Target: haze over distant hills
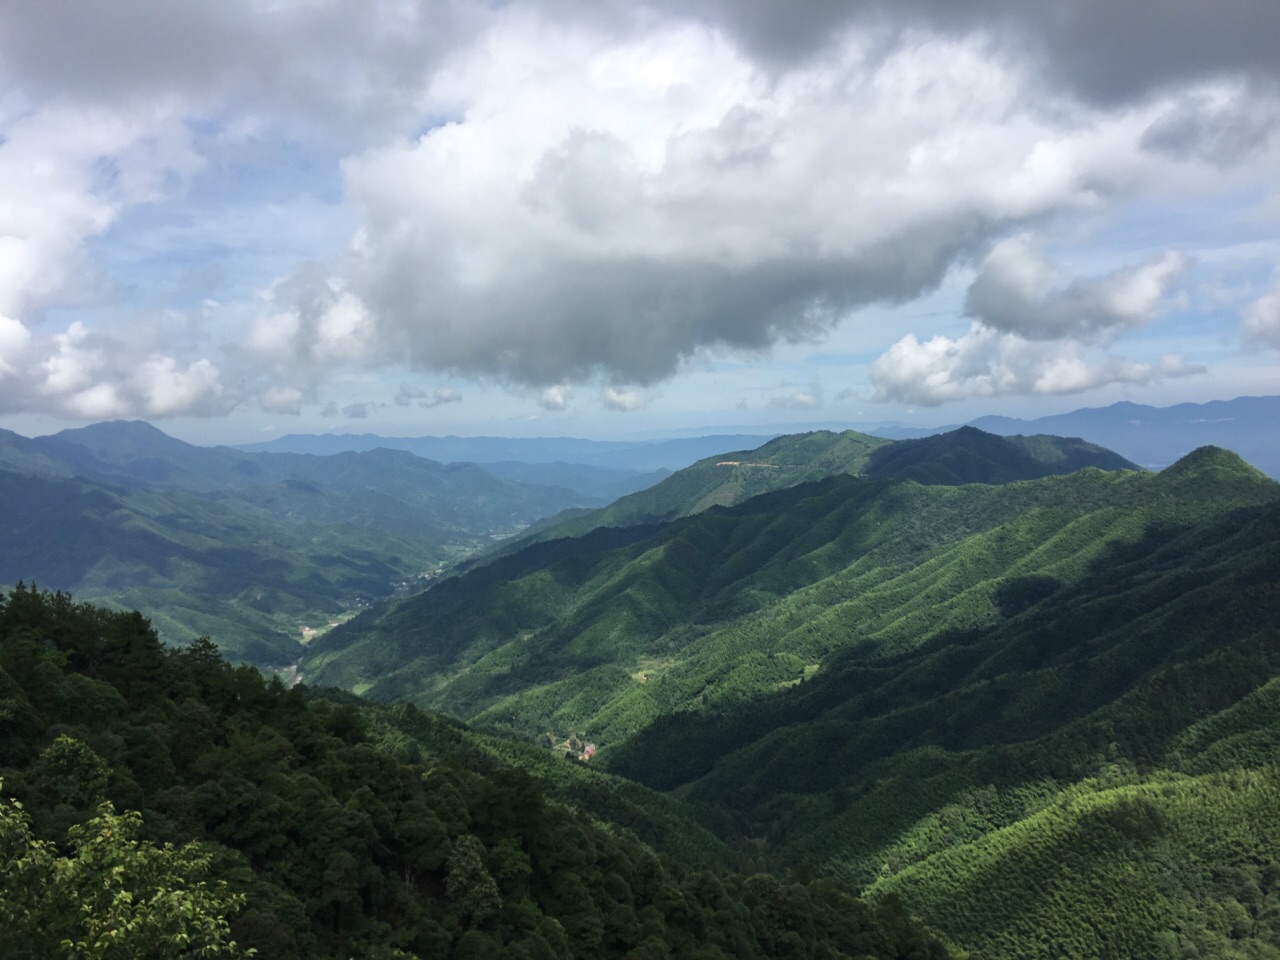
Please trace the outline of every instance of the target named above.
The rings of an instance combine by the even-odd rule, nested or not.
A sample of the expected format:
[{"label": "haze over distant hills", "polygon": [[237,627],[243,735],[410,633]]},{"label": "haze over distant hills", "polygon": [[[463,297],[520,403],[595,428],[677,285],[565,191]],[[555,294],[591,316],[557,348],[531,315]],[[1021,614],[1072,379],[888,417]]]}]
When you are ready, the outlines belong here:
[{"label": "haze over distant hills", "polygon": [[521,438],[485,437],[383,437],[372,434],[289,435],[273,440],[237,446],[244,451],[307,453],[322,455],[379,448],[406,450],[429,459],[487,464],[512,461],[534,464],[568,463],[589,465],[617,470],[651,471],[679,469],[699,459],[726,451],[756,447],[779,433],[765,431],[758,433],[718,434],[662,440],[634,441],[606,441],[559,437]]},{"label": "haze over distant hills", "polygon": [[[256,452],[192,446],[142,422],[107,422],[37,438],[0,433],[0,477],[9,510],[0,532],[0,583],[34,579],[42,585],[146,611],[169,642],[186,642],[201,634],[216,634],[230,655],[277,667],[297,659],[305,637],[382,596],[419,586],[439,570],[569,509],[595,508],[623,494],[635,497],[666,473],[558,463],[441,464],[404,450],[378,448],[325,455]],[[908,475],[925,468],[902,444],[851,434],[783,438],[759,455],[775,461],[768,468],[712,466],[678,473],[637,506],[624,496],[616,514],[602,514],[596,523],[656,520],[839,472],[862,469],[865,454],[880,446],[900,449],[893,471]],[[951,477],[958,468],[970,479],[1040,475],[1017,466],[1011,442],[970,431],[1002,446],[998,454],[963,453],[953,440],[940,440],[930,469]],[[719,441],[715,437],[662,445],[666,462]],[[713,485],[687,504],[662,502],[687,498],[710,479]],[[1057,451],[1059,471],[1072,464]],[[1114,456],[1109,467],[1128,465]],[[601,453],[584,441],[588,454]]]},{"label": "haze over distant hills", "polygon": [[230,656],[280,666],[299,656],[304,627],[323,629],[328,622],[521,529],[536,520],[569,507],[596,506],[655,478],[586,468],[572,472],[577,489],[504,479],[474,464],[441,464],[404,451],[379,449],[326,456],[257,453],[189,445],[143,422],[107,422],[34,439],[0,431],[0,483],[6,505],[0,527],[0,584],[34,579],[41,585],[144,610],[169,642],[186,642],[201,634],[216,635]]},{"label": "haze over distant hills", "polygon": [[708,427],[698,436],[642,441],[600,441],[553,438],[442,437],[386,438],[368,434],[287,435],[276,440],[238,446],[244,450],[326,453],[387,447],[410,450],[436,460],[461,460],[484,463],[507,460],[541,463],[557,461],[599,465],[622,469],[678,469],[703,458],[728,451],[752,449],[777,436],[817,430],[840,431],[848,429],[891,439],[913,439],[949,431],[965,424],[1003,436],[1043,434],[1079,438],[1103,446],[1148,469],[1161,469],[1198,447],[1210,444],[1235,451],[1267,475],[1280,479],[1280,396],[1263,396],[1158,407],[1122,402],[1099,408],[1084,408],[1064,414],[1025,420],[999,416],[984,416],[967,422],[925,427],[880,423],[826,422],[764,428],[744,425]]},{"label": "haze over distant hills", "polygon": [[1273,478],[1280,478],[1280,397],[1270,396],[1156,407],[1122,401],[1104,408],[1082,409],[1065,414],[1026,420],[1004,417],[981,417],[970,424],[986,431],[1003,435],[1032,432],[1079,437],[1112,449],[1148,469],[1162,469],[1197,447],[1213,445],[1232,450]]}]

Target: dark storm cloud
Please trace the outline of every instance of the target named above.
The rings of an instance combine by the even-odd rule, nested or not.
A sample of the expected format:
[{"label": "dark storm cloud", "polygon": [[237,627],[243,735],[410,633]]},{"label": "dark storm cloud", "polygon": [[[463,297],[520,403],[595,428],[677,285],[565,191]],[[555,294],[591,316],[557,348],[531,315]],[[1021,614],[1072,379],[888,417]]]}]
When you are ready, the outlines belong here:
[{"label": "dark storm cloud", "polygon": [[219,108],[228,97],[238,102],[241,119],[258,114],[315,129],[343,130],[349,138],[353,127],[386,129],[411,115],[425,82],[451,48],[475,34],[490,16],[483,6],[443,0],[404,4],[373,0],[367,3],[274,4],[268,10],[247,0],[224,0],[214,3],[175,3],[164,0],[43,0],[0,4],[0,78],[34,100],[58,99],[108,105],[181,99]]},{"label": "dark storm cloud", "polygon": [[919,233],[892,239],[861,257],[827,261],[795,259],[758,263],[739,271],[705,261],[673,264],[635,258],[611,262],[548,262],[539,276],[497,281],[477,297],[445,275],[425,269],[414,247],[414,262],[382,264],[391,271],[370,279],[365,301],[383,320],[383,333],[392,331],[413,364],[425,369],[456,369],[542,386],[589,378],[602,372],[626,383],[653,384],[674,374],[681,360],[710,345],[756,350],[782,340],[799,341],[824,333],[851,309],[877,301],[906,302],[937,283],[948,265],[975,238],[963,224],[936,223]]},{"label": "dark storm cloud", "polygon": [[851,27],[877,33],[887,45],[911,39],[913,30],[957,35],[985,33],[1047,77],[1093,103],[1110,104],[1141,97],[1166,86],[1218,77],[1246,76],[1280,82],[1280,5],[1272,0],[1162,0],[1158,4],[1142,0],[970,0],[964,3],[947,0],[796,0],[787,4],[766,0],[672,0],[657,4],[670,15],[692,17],[728,30],[751,54],[770,64],[788,66],[822,52],[840,32]]}]

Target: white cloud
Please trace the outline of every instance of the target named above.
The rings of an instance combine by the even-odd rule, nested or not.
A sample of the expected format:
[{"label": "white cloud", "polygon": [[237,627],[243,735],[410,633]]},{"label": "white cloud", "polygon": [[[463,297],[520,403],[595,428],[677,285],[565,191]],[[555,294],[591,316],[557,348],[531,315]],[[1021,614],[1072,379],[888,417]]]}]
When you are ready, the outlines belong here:
[{"label": "white cloud", "polygon": [[1067,337],[1082,340],[1108,339],[1123,331],[1146,324],[1160,308],[1169,287],[1190,265],[1186,257],[1170,250],[1135,267],[1125,267],[1101,277],[1067,277],[1044,258],[1030,235],[1023,233],[998,244],[985,258],[966,298],[966,311],[989,327],[1018,334],[1031,339],[1057,339]]},{"label": "white cloud", "polygon": [[605,388],[601,393],[601,402],[608,409],[620,412],[633,412],[645,408],[653,397],[652,392],[635,389],[621,389],[610,386]]},{"label": "white cloud", "polygon": [[78,419],[129,416],[169,417],[178,415],[213,416],[228,413],[239,399],[224,388],[219,368],[206,357],[183,361],[164,353],[144,351],[145,336],[133,344],[92,332],[82,321],[72,322],[64,331],[43,337],[34,335],[23,325],[10,318],[0,317],[0,410],[12,412],[43,412]]},{"label": "white cloud", "polygon": [[258,401],[263,410],[270,412],[297,415],[301,413],[304,396],[303,390],[292,387],[273,387],[266,390],[259,396]]},{"label": "white cloud", "polygon": [[[1147,18],[1108,4],[924,3],[772,6],[714,1],[527,5],[438,0],[314,3],[237,0],[201,5],[68,3],[0,6],[0,412],[169,414],[229,411],[244,393],[269,411],[297,413],[350,367],[405,367],[503,384],[555,411],[568,408],[573,383],[654,385],[716,350],[759,357],[775,344],[817,339],[868,305],[908,303],[990,251],[970,294],[969,312],[989,328],[1030,340],[1072,339],[1071,355],[1091,370],[1107,366],[1079,345],[1107,343],[1155,316],[1188,261],[1172,253],[1094,277],[1067,278],[1024,239],[990,245],[1021,230],[1069,230],[1137,199],[1259,195],[1276,164],[1273,11],[1235,6],[1225,15],[1185,3],[1164,14],[1159,51],[1136,44]],[[248,250],[245,287],[271,285],[258,307],[224,301],[195,341],[188,330],[138,335],[139,313],[163,311],[170,258],[219,260],[219,249]],[[327,182],[316,197],[281,196],[281,159]],[[1256,343],[1275,343],[1266,297],[1245,312],[1245,333]],[[193,183],[222,211],[226,220],[190,215],[181,198]],[[346,252],[305,245],[309,233],[329,235],[356,223]],[[185,249],[137,240],[142,221],[168,224],[151,236],[182,237]],[[1042,381],[1056,389],[1092,378],[1067,364]],[[637,389],[606,388],[601,403],[624,409]],[[458,400],[443,388],[411,399],[429,407]],[[326,262],[282,268],[309,255]]]},{"label": "white cloud", "polygon": [[201,166],[178,114],[164,105],[138,109],[87,108],[66,104],[51,104],[5,117],[0,108],[0,195],[6,199],[0,213],[0,313],[26,321],[48,308],[100,302],[112,292],[112,283],[91,256],[86,244],[108,231],[126,207],[152,201],[177,188]]},{"label": "white cloud", "polygon": [[1247,342],[1280,349],[1280,280],[1272,290],[1247,305],[1243,312],[1243,328]]},{"label": "white cloud", "polygon": [[1114,383],[1141,384],[1202,373],[1206,369],[1177,355],[1165,355],[1154,363],[1135,362],[1115,355],[1091,359],[1080,343],[1032,341],[1013,333],[1005,333],[975,322],[963,336],[956,338],[939,335],[922,342],[913,335],[903,337],[871,365],[871,379],[877,400],[934,406],[952,401],[1010,395],[1076,394]]},{"label": "white cloud", "polygon": [[103,351],[86,345],[89,337],[88,331],[84,324],[76,321],[63,333],[55,335],[53,341],[56,351],[43,362],[44,378],[37,388],[44,395],[55,396],[73,393],[81,389],[91,382],[95,373],[105,362]]},{"label": "white cloud", "polygon": [[[952,265],[1008,229],[1055,212],[1096,209],[1120,193],[1141,190],[1145,174],[1174,162],[1141,150],[1145,114],[1098,113],[1063,102],[1033,103],[1024,73],[977,42],[920,36],[878,58],[872,42],[849,35],[829,54],[764,83],[752,64],[715,29],[665,26],[623,42],[558,25],[555,29],[512,12],[486,44],[460,53],[454,69],[437,79],[432,98],[458,105],[458,119],[409,142],[366,152],[344,163],[347,188],[364,224],[352,246],[351,282],[387,342],[418,368],[454,370],[540,386],[602,375],[644,385],[663,379],[701,347],[758,348],[819,335],[861,305],[909,301],[937,285]],[[1133,323],[1144,311],[1143,291],[1163,285],[1182,263],[1174,256],[1064,292],[1013,290],[1051,307],[1058,325]]]},{"label": "white cloud", "polygon": [[537,400],[538,405],[544,409],[555,412],[567,410],[573,395],[573,389],[564,383],[546,388],[539,393]]},{"label": "white cloud", "polygon": [[86,420],[102,420],[122,417],[130,411],[128,405],[120,395],[117,385],[107,383],[101,383],[81,391],[61,397],[60,410],[74,417]]},{"label": "white cloud", "polygon": [[219,381],[219,371],[208,359],[202,359],[192,362],[183,371],[172,357],[156,356],[144,361],[129,382],[138,396],[138,405],[148,416],[163,417],[179,414],[225,413],[223,389]]},{"label": "white cloud", "polygon": [[822,406],[824,402],[824,391],[820,382],[815,380],[805,389],[796,391],[786,395],[771,397],[768,406],[801,410],[815,409]]},{"label": "white cloud", "polygon": [[31,339],[30,331],[18,320],[0,314],[0,376],[15,374],[18,369],[23,355]]},{"label": "white cloud", "polygon": [[429,391],[412,387],[402,383],[393,401],[398,406],[407,406],[416,401],[419,407],[427,409],[442,405],[461,402],[463,398],[462,394],[457,390],[449,387],[439,387]]}]

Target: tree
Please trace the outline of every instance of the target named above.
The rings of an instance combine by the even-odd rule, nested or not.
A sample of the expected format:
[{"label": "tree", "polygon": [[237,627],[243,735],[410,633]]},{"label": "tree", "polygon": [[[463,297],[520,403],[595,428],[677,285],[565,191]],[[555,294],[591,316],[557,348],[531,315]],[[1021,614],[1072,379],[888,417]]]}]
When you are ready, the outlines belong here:
[{"label": "tree", "polygon": [[241,956],[230,936],[227,917],[242,907],[244,896],[230,892],[224,883],[205,883],[210,861],[194,843],[178,848],[136,840],[142,817],[135,812],[117,813],[109,802],[101,805],[95,818],[68,831],[69,856],[59,856],[54,844],[35,838],[20,803],[0,801],[0,929],[5,930],[6,956],[14,960],[37,960],[57,956],[86,960],[123,960],[146,956],[158,960]]},{"label": "tree", "polygon": [[446,892],[457,913],[470,919],[474,926],[497,913],[501,905],[501,897],[496,883],[484,865],[484,847],[480,840],[470,834],[463,834],[454,841],[453,849],[448,861]]}]

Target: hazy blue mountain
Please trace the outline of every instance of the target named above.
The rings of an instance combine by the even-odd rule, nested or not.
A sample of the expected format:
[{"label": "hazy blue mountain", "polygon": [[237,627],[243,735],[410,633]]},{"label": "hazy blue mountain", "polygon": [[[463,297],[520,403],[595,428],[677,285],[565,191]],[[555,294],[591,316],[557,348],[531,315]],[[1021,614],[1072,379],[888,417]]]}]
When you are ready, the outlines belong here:
[{"label": "hazy blue mountain", "polygon": [[185,443],[142,421],[112,421],[31,439],[0,436],[0,456],[16,469],[52,476],[81,476],[109,484],[148,489],[185,491],[224,498],[242,494],[261,504],[263,488],[274,491],[268,502],[282,504],[277,512],[288,515],[287,492],[316,488],[350,497],[381,496],[400,500],[446,528],[458,528],[472,534],[515,529],[566,508],[607,502],[608,497],[535,482],[509,482],[472,463],[439,463],[407,452],[380,448],[328,456],[250,453],[226,446],[203,447]]},{"label": "hazy blue mountain", "polygon": [[984,417],[971,421],[971,425],[995,434],[1045,433],[1082,438],[1114,450],[1146,468],[1161,469],[1199,446],[1214,445],[1235,451],[1254,466],[1273,477],[1280,478],[1280,395],[1158,407],[1122,402],[1101,408],[1086,408],[1064,414],[1026,420],[1004,417]]},{"label": "hazy blue mountain", "polygon": [[200,634],[217,634],[230,655],[278,665],[296,659],[303,627],[318,628],[363,604],[413,586],[450,564],[565,508],[606,504],[613,489],[650,481],[645,475],[589,467],[577,474],[580,488],[592,482],[603,490],[592,493],[531,481],[556,477],[555,465],[528,470],[525,481],[503,479],[473,463],[440,464],[405,451],[380,449],[331,455],[248,453],[227,447],[198,447],[176,439],[145,423],[116,421],[31,439],[0,432],[0,468],[5,511],[0,523],[0,583],[35,578],[41,585],[144,611],[167,640],[183,643]]},{"label": "hazy blue mountain", "polygon": [[144,612],[169,642],[186,643],[203,634],[216,635],[229,656],[281,666],[299,657],[303,626],[323,627],[327,621],[394,592],[396,582],[410,579],[438,561],[447,549],[441,532],[404,515],[404,533],[398,536],[358,522],[360,517],[279,518],[238,500],[223,502],[187,493],[111,487],[82,477],[46,478],[0,469],[0,583],[30,582]]},{"label": "hazy blue mountain", "polygon": [[598,499],[602,504],[657,484],[671,473],[666,469],[647,471],[613,469],[605,467],[560,462],[548,463],[528,463],[516,461],[501,461],[478,464],[487,472],[501,479],[520,484],[534,484],[571,490],[587,498]]},{"label": "hazy blue mountain", "polygon": [[461,461],[485,464],[507,461],[548,464],[557,463],[584,464],[618,470],[656,471],[678,469],[705,457],[729,450],[752,448],[779,434],[774,431],[756,435],[712,435],[652,441],[602,441],[571,438],[429,437],[382,437],[371,434],[355,435],[287,435],[276,440],[238,446],[243,451],[327,454],[373,449],[379,447],[409,451],[423,457],[444,462]]}]

